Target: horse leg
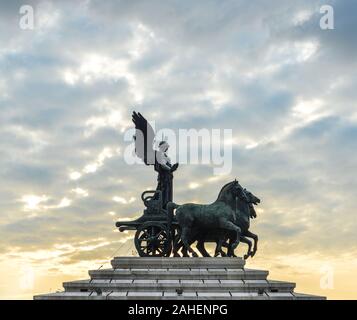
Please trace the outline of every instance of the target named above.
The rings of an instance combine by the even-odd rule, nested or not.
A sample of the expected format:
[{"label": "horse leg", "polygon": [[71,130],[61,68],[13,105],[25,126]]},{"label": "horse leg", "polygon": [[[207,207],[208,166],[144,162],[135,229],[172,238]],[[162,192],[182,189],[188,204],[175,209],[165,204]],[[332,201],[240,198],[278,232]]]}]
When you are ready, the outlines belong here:
[{"label": "horse leg", "polygon": [[182,230],[181,239],[183,243],[184,249],[191,253],[193,257],[198,257],[198,255],[190,246],[190,245],[192,242],[190,243],[189,231],[191,231],[187,228],[183,228]]},{"label": "horse leg", "polygon": [[[182,248],[181,251],[183,257],[189,257],[187,248],[185,247],[182,241],[181,240],[181,245],[182,243],[181,248]],[[188,242],[189,244],[190,247],[191,245],[194,241],[191,240]]]},{"label": "horse leg", "polygon": [[226,255],[226,254],[222,249],[222,247],[226,245],[226,239],[224,238],[218,238],[216,241],[216,249],[213,256],[218,257],[219,254],[223,257],[227,256]]},{"label": "horse leg", "polygon": [[[223,247],[227,248],[227,253],[228,251],[229,245],[226,240],[225,240],[222,245]],[[226,257],[227,255],[226,251],[225,253],[223,249],[222,250],[221,248],[220,253],[222,257]]]},{"label": "horse leg", "polygon": [[213,256],[217,257],[220,253],[222,255],[220,256],[225,256],[225,254],[223,250],[222,251],[222,247],[224,244],[224,239],[221,239],[221,238],[217,240],[216,243],[215,255]]},{"label": "horse leg", "polygon": [[[219,253],[222,257],[230,256],[228,255],[229,247],[228,238],[226,237],[224,238],[218,238],[220,239],[216,241],[217,246],[216,249],[216,255],[214,256],[218,256]],[[228,248],[227,249],[227,253],[223,251],[222,247]]]},{"label": "horse leg", "polygon": [[230,238],[229,243],[226,244],[228,249],[227,250],[227,256],[230,257],[236,257],[235,253],[234,255],[234,250],[232,246],[233,244],[233,240],[231,239]]},{"label": "horse leg", "polygon": [[174,241],[173,250],[173,256],[176,257],[180,257],[179,253],[177,252],[182,248],[183,244],[182,241],[179,240],[178,236],[176,236]]},{"label": "horse leg", "polygon": [[227,220],[223,220],[225,221],[221,221],[220,228],[228,230],[228,233],[232,231],[236,234],[235,240],[231,245],[232,250],[233,250],[238,246],[240,238],[241,232],[241,228],[236,225],[232,222]]},{"label": "horse leg", "polygon": [[246,237],[242,236],[240,239],[240,241],[247,244],[248,245],[248,249],[247,254],[244,255],[244,259],[246,260],[251,254],[251,252],[252,242],[248,239]]},{"label": "horse leg", "polygon": [[204,240],[201,239],[197,241],[197,243],[196,247],[199,251],[203,257],[211,257],[209,253],[206,250],[204,244]]},{"label": "horse leg", "polygon": [[248,230],[245,232],[245,236],[252,238],[253,238],[254,242],[254,245],[253,250],[250,255],[251,255],[252,258],[256,253],[257,251],[258,237],[257,235],[253,233]]},{"label": "horse leg", "polygon": [[[184,245],[182,241],[180,240],[177,245],[176,249],[176,253],[174,250],[174,257],[182,257],[180,256],[185,257],[189,257],[188,252],[187,254],[187,250]],[[178,252],[181,248],[181,256],[178,253]]]},{"label": "horse leg", "polygon": [[[222,257],[226,257],[227,255],[228,254],[222,249],[220,252],[220,253]],[[227,251],[228,253],[228,246],[229,246],[227,242],[226,241],[223,245],[226,249],[227,247]]]},{"label": "horse leg", "polygon": [[181,235],[182,233],[181,231],[175,236],[174,240],[173,251],[173,256],[176,257],[181,257],[181,255],[179,253],[180,249],[183,257],[188,257],[187,251],[181,239]]},{"label": "horse leg", "polygon": [[182,241],[180,241],[181,235],[181,229],[179,228],[177,233],[174,235],[173,248],[173,256],[176,257],[180,257],[179,252],[178,254],[179,249],[183,246]]},{"label": "horse leg", "polygon": [[182,252],[182,257],[189,257],[186,247],[183,245],[182,244],[181,254]]}]

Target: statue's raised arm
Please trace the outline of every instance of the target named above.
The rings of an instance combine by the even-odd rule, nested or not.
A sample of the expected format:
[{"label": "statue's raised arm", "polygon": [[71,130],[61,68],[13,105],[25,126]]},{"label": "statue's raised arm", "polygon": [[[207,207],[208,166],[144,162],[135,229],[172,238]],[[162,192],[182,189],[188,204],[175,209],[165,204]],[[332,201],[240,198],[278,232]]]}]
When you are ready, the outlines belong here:
[{"label": "statue's raised arm", "polygon": [[132,120],[135,126],[136,132],[134,137],[135,141],[135,152],[138,157],[147,165],[155,165],[155,151],[153,147],[155,137],[155,133],[153,129],[146,119],[142,116],[140,112],[136,113],[135,110],[132,115]]}]

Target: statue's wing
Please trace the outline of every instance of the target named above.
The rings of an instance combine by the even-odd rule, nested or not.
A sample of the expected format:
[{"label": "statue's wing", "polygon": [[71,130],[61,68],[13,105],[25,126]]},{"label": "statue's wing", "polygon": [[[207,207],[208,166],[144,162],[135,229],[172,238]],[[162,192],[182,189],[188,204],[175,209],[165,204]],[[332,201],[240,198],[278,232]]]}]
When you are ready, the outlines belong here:
[{"label": "statue's wing", "polygon": [[136,131],[134,139],[135,139],[135,152],[138,157],[143,160],[146,165],[155,165],[155,149],[154,151],[153,146],[155,135],[155,133],[153,129],[146,119],[139,113],[137,113],[134,111],[132,116],[132,120],[135,125]]}]

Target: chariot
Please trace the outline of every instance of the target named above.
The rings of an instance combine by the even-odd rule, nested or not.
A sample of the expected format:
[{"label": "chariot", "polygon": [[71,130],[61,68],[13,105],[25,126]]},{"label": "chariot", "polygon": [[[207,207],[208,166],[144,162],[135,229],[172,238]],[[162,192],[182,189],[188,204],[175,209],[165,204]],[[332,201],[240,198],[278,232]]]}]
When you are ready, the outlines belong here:
[{"label": "chariot", "polygon": [[139,256],[144,257],[148,256],[155,257],[167,257],[171,255],[173,245],[173,241],[178,232],[178,224],[171,210],[164,209],[162,203],[162,194],[160,190],[149,190],[142,193],[141,198],[146,208],[144,211],[142,216],[135,220],[131,221],[118,221],[116,225],[122,233],[125,230],[136,230],[134,241]]}]

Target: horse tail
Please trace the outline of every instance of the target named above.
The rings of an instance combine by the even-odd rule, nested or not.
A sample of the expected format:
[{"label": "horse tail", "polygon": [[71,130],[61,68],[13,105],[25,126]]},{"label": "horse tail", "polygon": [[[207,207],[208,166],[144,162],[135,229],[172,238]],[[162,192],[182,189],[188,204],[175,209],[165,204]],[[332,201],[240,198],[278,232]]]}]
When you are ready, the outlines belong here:
[{"label": "horse tail", "polygon": [[178,252],[183,246],[183,242],[182,244],[181,238],[182,230],[180,226],[178,226],[176,235],[175,233],[174,235],[173,242],[173,253],[174,257],[181,256],[178,253]]},{"label": "horse tail", "polygon": [[173,202],[168,202],[166,206],[167,210],[168,218],[168,224],[171,231],[171,234],[173,238],[172,240],[173,244],[173,252],[174,256],[179,256],[178,251],[179,250],[181,246],[179,242],[180,240],[182,231],[180,226],[178,226],[177,230],[177,234],[175,234],[175,229],[172,225],[172,224],[174,217],[174,210],[178,208],[180,206]]},{"label": "horse tail", "polygon": [[178,205],[173,202],[168,202],[166,206],[167,210],[168,217],[168,221],[169,225],[171,225],[173,220],[174,214],[174,209],[176,209],[180,206]]}]

